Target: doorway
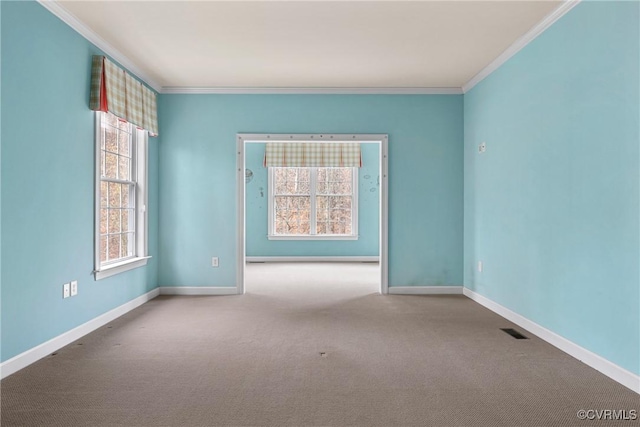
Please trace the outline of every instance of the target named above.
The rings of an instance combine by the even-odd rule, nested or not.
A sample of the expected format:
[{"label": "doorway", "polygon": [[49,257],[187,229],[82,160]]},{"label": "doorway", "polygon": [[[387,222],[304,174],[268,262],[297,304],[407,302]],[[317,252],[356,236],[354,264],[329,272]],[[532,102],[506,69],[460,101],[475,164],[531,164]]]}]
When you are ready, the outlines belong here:
[{"label": "doorway", "polygon": [[245,293],[247,234],[247,181],[251,179],[251,172],[247,170],[247,162],[246,155],[249,144],[257,144],[276,143],[280,146],[284,144],[325,144],[325,146],[333,144],[358,144],[376,147],[378,162],[377,166],[379,195],[378,200],[378,221],[377,228],[378,234],[379,284],[378,293],[387,294],[388,290],[388,136],[383,134],[238,134],[236,139],[237,149],[237,210],[238,214],[237,235],[237,292],[241,294]]}]

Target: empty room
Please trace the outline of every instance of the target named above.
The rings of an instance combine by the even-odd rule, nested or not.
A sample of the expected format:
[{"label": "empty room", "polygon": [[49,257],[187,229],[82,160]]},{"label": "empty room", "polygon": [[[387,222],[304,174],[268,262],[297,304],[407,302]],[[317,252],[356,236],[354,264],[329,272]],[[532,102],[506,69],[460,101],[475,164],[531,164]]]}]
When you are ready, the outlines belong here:
[{"label": "empty room", "polygon": [[1,58],[0,69],[0,425],[6,426],[548,426],[640,425],[640,1],[275,1],[0,1]]}]

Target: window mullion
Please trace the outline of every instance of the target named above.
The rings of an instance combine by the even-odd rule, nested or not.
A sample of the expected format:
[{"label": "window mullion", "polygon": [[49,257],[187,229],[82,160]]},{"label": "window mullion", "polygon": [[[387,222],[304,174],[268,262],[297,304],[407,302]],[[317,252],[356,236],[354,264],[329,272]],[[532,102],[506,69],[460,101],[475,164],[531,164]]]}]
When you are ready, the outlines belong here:
[{"label": "window mullion", "polygon": [[310,235],[317,235],[316,218],[316,199],[317,167],[312,167],[310,173],[310,210],[311,208],[310,217]]}]

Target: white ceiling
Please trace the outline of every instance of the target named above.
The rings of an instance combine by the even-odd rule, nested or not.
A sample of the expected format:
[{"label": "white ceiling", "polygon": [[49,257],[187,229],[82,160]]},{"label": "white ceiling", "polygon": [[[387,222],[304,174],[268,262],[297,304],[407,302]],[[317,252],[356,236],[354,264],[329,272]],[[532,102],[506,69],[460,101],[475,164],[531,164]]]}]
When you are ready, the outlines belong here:
[{"label": "white ceiling", "polygon": [[448,1],[441,1],[178,1],[60,1],[60,6],[131,61],[143,75],[161,87],[207,88],[460,88],[533,27],[560,5],[561,1]]}]

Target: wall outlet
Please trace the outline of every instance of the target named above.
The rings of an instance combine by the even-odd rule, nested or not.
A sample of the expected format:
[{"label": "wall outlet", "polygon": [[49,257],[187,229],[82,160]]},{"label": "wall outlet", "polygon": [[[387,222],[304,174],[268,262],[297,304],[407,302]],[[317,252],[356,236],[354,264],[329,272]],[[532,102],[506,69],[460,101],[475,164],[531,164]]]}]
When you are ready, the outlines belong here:
[{"label": "wall outlet", "polygon": [[71,296],[76,296],[78,292],[78,282],[74,280],[70,284],[70,290]]},{"label": "wall outlet", "polygon": [[219,267],[219,258],[217,257],[212,257],[212,259],[211,263],[212,267]]},{"label": "wall outlet", "polygon": [[63,286],[63,299],[66,298],[70,297],[70,283],[65,283]]},{"label": "wall outlet", "polygon": [[487,143],[483,142],[479,145],[478,149],[479,153],[484,153],[486,150],[486,144]]},{"label": "wall outlet", "polygon": [[482,261],[478,261],[477,268],[479,273],[480,271],[480,274],[483,270],[483,263]]}]

